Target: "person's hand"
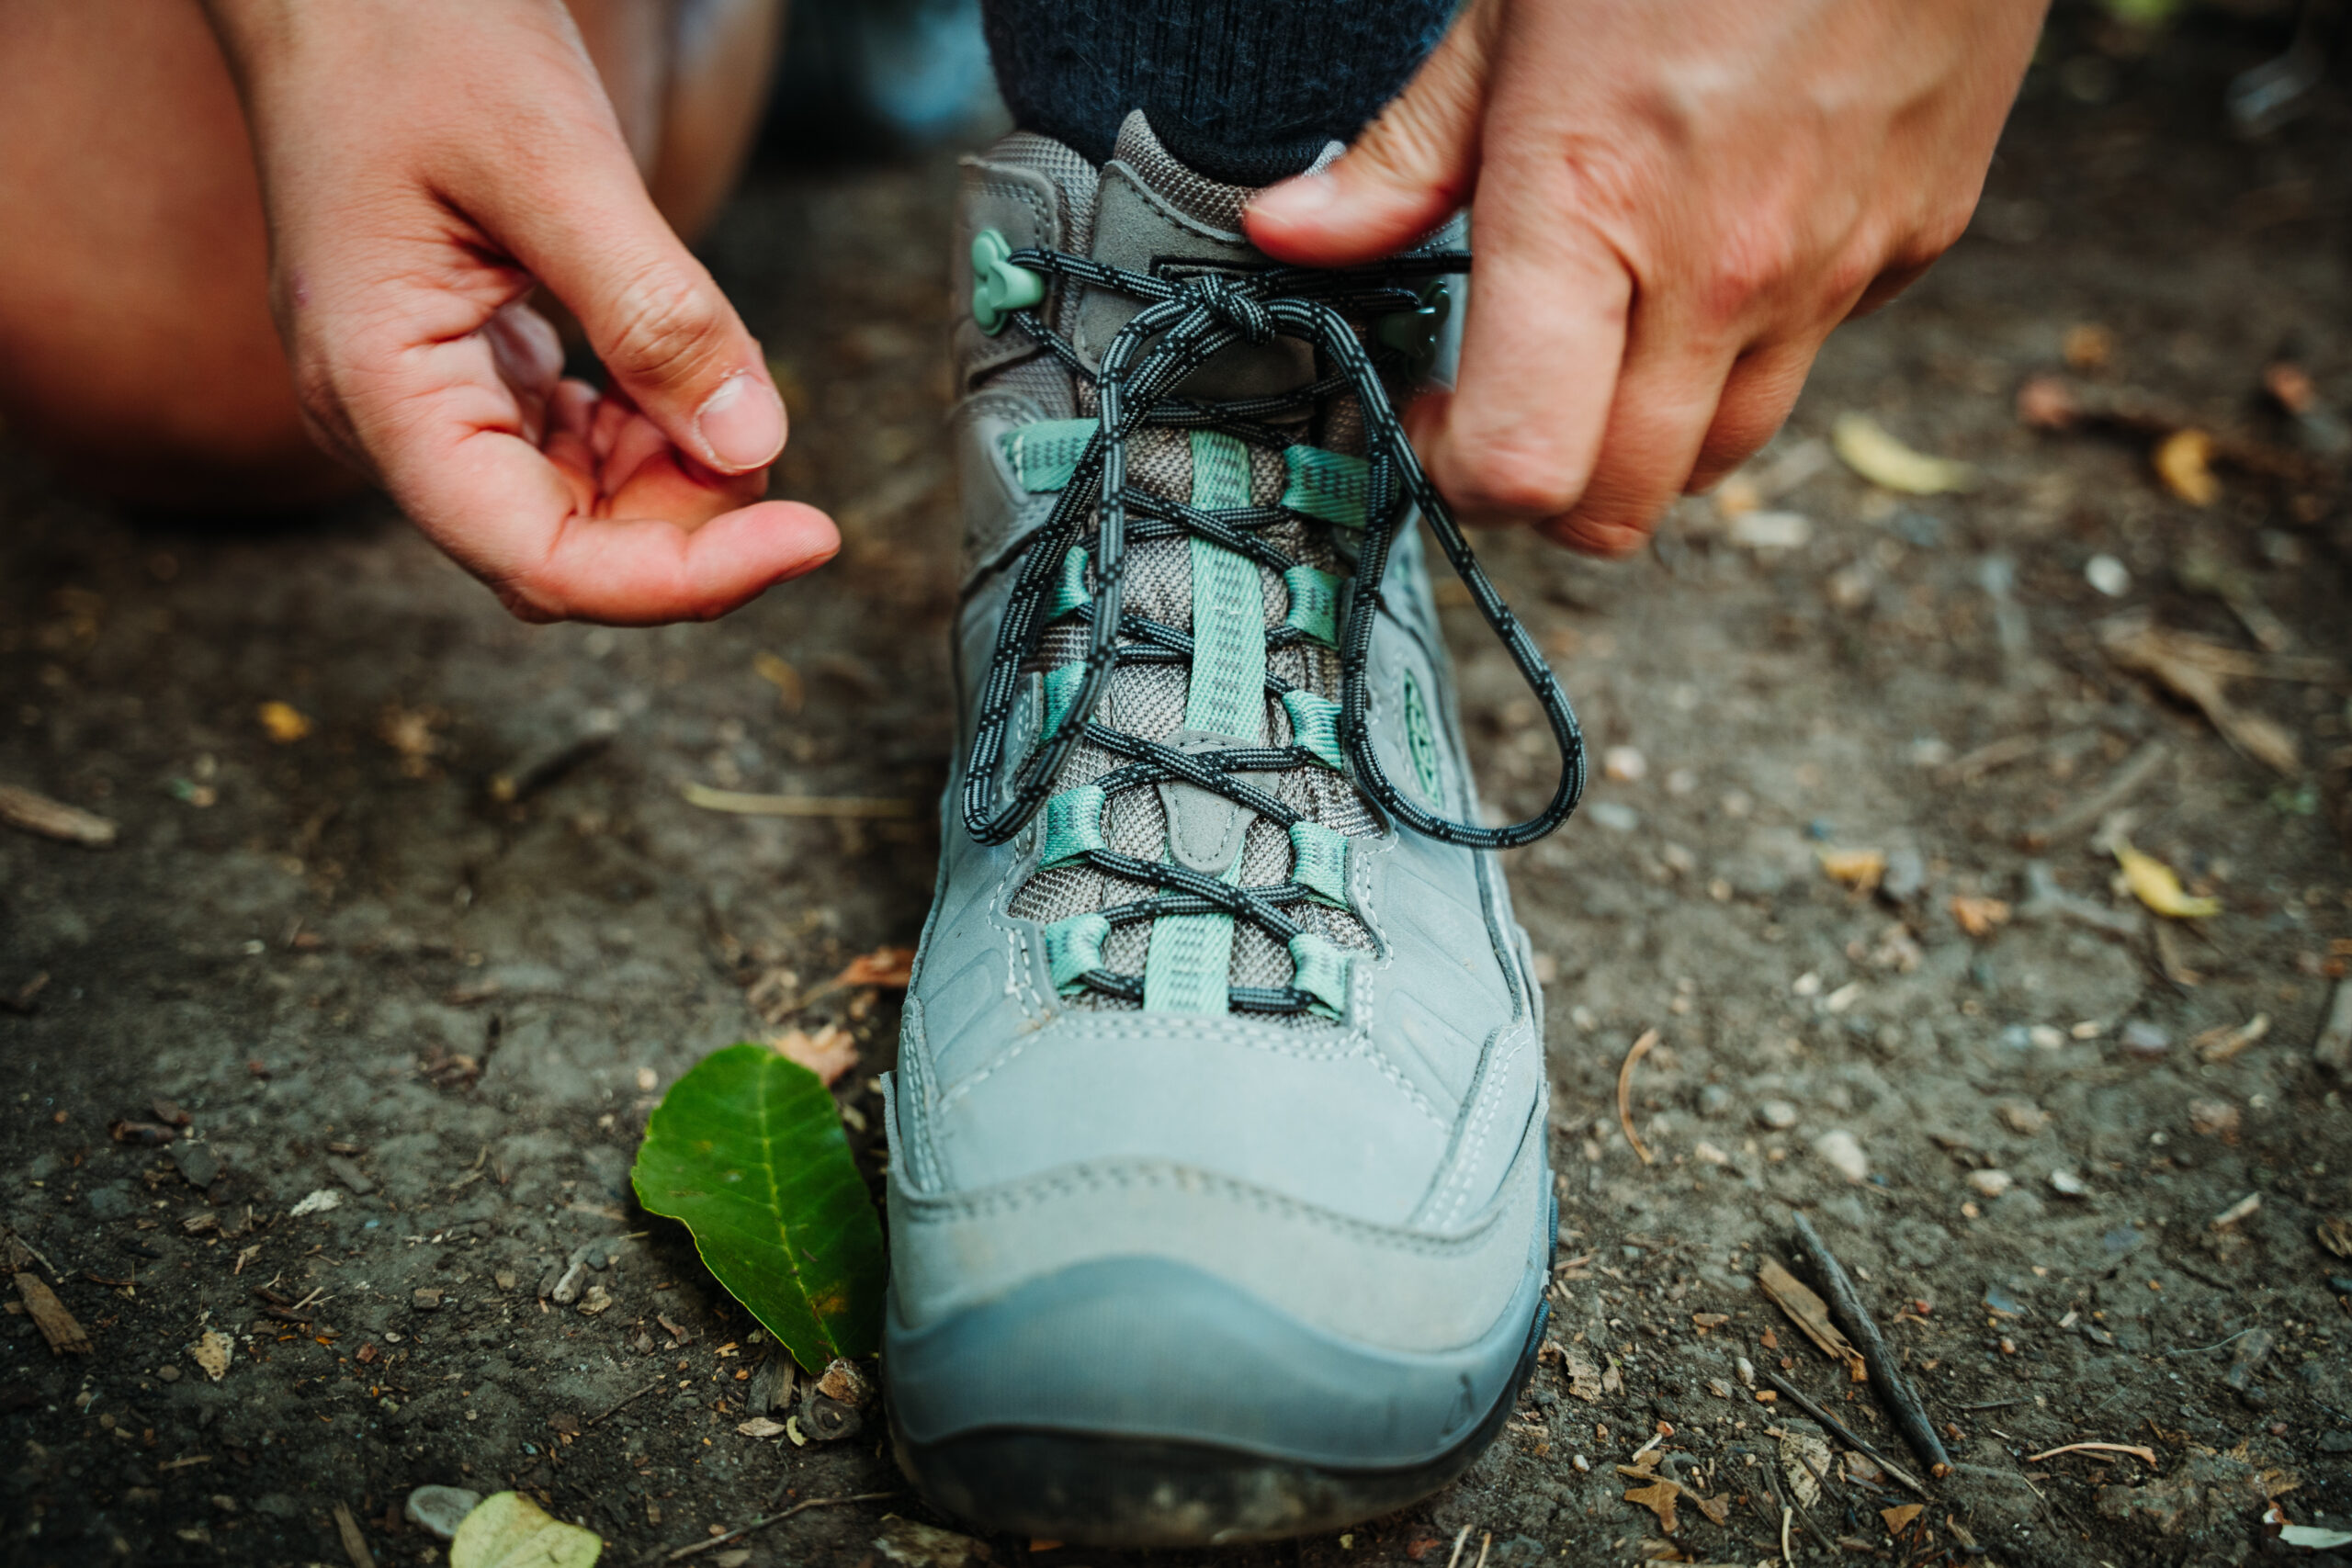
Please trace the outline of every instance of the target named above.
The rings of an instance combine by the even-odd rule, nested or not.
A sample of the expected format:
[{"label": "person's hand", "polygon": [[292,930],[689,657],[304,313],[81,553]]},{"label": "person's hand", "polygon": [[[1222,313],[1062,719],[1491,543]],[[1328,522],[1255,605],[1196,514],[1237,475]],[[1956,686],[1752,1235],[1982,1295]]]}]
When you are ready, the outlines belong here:
[{"label": "person's hand", "polygon": [[1789,412],[1821,342],[1841,320],[1891,299],[1962,233],[2039,28],[2046,0],[1473,0],[1405,92],[1329,170],[1273,187],[1249,209],[1250,235],[1274,258],[1308,265],[1349,265],[1393,253],[1471,203],[1475,264],[1456,388],[1417,399],[1408,421],[1430,478],[1468,520],[1532,523],[1558,542],[1604,556],[1632,551],[1679,491],[1707,489],[1770,437]]},{"label": "person's hand", "polygon": [[[763,500],[766,468],[785,445],[786,418],[757,343],[652,205],[599,80],[560,0],[206,0],[245,101],[271,225],[273,303],[312,434],[380,482],[428,535],[525,619],[646,624],[714,616],[831,558],[840,542],[831,521],[807,505]],[[605,394],[564,378],[558,333],[526,300],[539,283],[577,318],[613,382]]]}]

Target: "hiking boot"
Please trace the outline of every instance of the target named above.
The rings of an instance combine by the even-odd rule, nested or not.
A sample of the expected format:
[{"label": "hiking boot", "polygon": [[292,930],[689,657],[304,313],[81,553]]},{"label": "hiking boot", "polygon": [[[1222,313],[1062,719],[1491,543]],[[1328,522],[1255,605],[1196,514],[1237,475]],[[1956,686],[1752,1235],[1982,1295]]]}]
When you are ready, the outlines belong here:
[{"label": "hiking boot", "polygon": [[[888,1109],[892,1275],[883,1361],[899,1461],[932,1504],[985,1529],[1099,1545],[1198,1545],[1323,1530],[1408,1505],[1461,1472],[1507,1419],[1539,1346],[1555,1213],[1548,1177],[1541,998],[1492,848],[1533,840],[1572,810],[1584,772],[1574,716],[1413,461],[1391,407],[1444,355],[1465,255],[1435,248],[1340,274],[1276,267],[1240,235],[1245,190],[1202,179],[1166,153],[1138,113],[1100,171],[1057,142],[1017,132],[965,166],[960,199],[956,411],[967,579],[955,634],[961,760],[944,803],[941,881],[915,966]],[[1416,516],[1449,556],[1546,712],[1563,758],[1558,792],[1537,818],[1482,829]]]}]

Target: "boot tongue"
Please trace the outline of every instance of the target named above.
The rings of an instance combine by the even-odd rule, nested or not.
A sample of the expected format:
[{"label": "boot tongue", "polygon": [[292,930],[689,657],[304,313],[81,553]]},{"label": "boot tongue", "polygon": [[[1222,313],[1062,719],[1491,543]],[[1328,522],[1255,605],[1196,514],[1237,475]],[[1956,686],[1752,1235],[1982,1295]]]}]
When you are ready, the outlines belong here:
[{"label": "boot tongue", "polygon": [[[1092,232],[1092,258],[1108,265],[1176,279],[1205,270],[1255,271],[1275,264],[1249,243],[1241,231],[1242,210],[1256,189],[1216,182],[1195,173],[1167,151],[1139,109],[1124,121],[1111,161],[1102,169]],[[1279,339],[1262,345],[1235,345],[1185,380],[1179,389],[1186,397],[1235,399],[1279,394],[1314,379],[1313,350],[1298,339]],[[1116,333],[1142,307],[1136,300],[1100,289],[1088,291],[1079,313],[1074,344],[1090,361],[1097,362]],[[1317,166],[1340,151],[1333,142]]]}]

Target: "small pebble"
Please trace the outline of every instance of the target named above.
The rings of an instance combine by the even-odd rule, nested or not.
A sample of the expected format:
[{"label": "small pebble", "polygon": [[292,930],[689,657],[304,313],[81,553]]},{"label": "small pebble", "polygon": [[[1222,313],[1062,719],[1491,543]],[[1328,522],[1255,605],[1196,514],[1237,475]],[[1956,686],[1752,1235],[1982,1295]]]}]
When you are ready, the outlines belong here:
[{"label": "small pebble", "polygon": [[2007,1171],[1996,1168],[1972,1171],[1966,1178],[1968,1185],[1980,1194],[1989,1198],[1997,1197],[2010,1189],[2014,1183],[2014,1178]]},{"label": "small pebble", "polygon": [[2090,558],[2084,568],[2086,579],[2094,589],[2109,597],[2120,597],[2129,592],[2132,585],[2132,576],[2127,567],[2113,556],[2102,553]]},{"label": "small pebble", "polygon": [[481,1495],[471,1490],[435,1484],[416,1487],[408,1496],[404,1511],[407,1519],[444,1541],[453,1539],[461,1521],[482,1501]]},{"label": "small pebble", "polygon": [[2126,1055],[2144,1060],[2161,1059],[2170,1052],[2172,1043],[2169,1033],[2160,1027],[2144,1020],[2135,1020],[2125,1023],[2120,1037],[2120,1043]]},{"label": "small pebble", "polygon": [[413,1293],[413,1306],[419,1311],[437,1311],[443,1303],[444,1292],[436,1288],[418,1288]]},{"label": "small pebble", "polygon": [[1786,1100],[1774,1099],[1762,1101],[1756,1109],[1756,1117],[1760,1124],[1770,1129],[1784,1131],[1794,1126],[1798,1119],[1797,1108]]},{"label": "small pebble", "polygon": [[167,1364],[156,1370],[155,1375],[162,1381],[167,1383],[178,1381],[182,1374],[177,1365]]},{"label": "small pebble", "polygon": [[1597,825],[1612,832],[1628,833],[1634,831],[1640,826],[1640,816],[1634,809],[1619,802],[1608,801],[1595,801],[1582,807],[1582,815]]},{"label": "small pebble", "polygon": [[1631,746],[1621,745],[1607,748],[1603,760],[1605,775],[1610,779],[1621,782],[1639,782],[1646,776],[1647,767],[1646,759],[1639,750]]},{"label": "small pebble", "polygon": [[1821,1135],[1814,1145],[1815,1152],[1850,1183],[1863,1182],[1869,1175],[1868,1161],[1858,1141],[1851,1133],[1843,1129],[1835,1129]]},{"label": "small pebble", "polygon": [[2048,1181],[2052,1190],[2062,1196],[2072,1198],[2086,1197],[2090,1190],[2074,1171],[2062,1168],[2052,1171]]},{"label": "small pebble", "polygon": [[1736,1372],[1742,1385],[1750,1388],[1755,1387],[1756,1374],[1752,1362],[1745,1357],[1736,1358],[1735,1367]]}]

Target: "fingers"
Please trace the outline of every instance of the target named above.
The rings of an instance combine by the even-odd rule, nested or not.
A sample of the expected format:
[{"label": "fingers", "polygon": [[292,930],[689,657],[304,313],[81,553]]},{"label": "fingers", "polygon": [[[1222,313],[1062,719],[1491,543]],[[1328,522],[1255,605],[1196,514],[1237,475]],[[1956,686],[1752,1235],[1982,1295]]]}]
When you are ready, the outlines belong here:
[{"label": "fingers", "polygon": [[1475,220],[1476,234],[1457,390],[1418,402],[1413,423],[1418,449],[1432,480],[1466,522],[1532,524],[1567,513],[1583,495],[1600,447],[1624,354],[1631,286],[1626,270],[1596,233],[1574,217],[1566,196],[1535,178],[1507,175],[1489,161]]},{"label": "fingers", "polygon": [[1823,340],[1817,333],[1797,342],[1760,346],[1743,354],[1730,370],[1685,488],[1694,493],[1711,489],[1770,441],[1790,416]]},{"label": "fingers", "polygon": [[567,138],[564,166],[554,169],[522,159],[482,174],[496,188],[496,214],[475,211],[525,266],[572,310],[616,382],[655,425],[692,457],[720,474],[742,474],[766,467],[783,447],[788,422],[758,346],[707,270],[689,254],[656,209],[616,132],[608,136]]},{"label": "fingers", "polygon": [[1561,545],[1594,555],[1616,558],[1639,548],[1666,507],[1681,492],[1702,452],[1734,355],[1678,322],[1653,321],[1639,313],[1591,477],[1574,507],[1540,524],[1539,531]]},{"label": "fingers", "polygon": [[[579,381],[560,381],[548,393],[546,448],[524,437],[518,400],[488,333],[421,347],[409,368],[417,389],[402,401],[401,429],[386,442],[385,478],[397,501],[446,551],[490,585],[516,615],[537,621],[572,618],[633,626],[711,618],[831,558],[839,537],[823,513],[796,503],[760,501],[757,477],[726,479],[635,451],[647,420],[633,411],[616,412]],[[598,479],[616,458],[637,466],[616,491]]]},{"label": "fingers", "polygon": [[1355,264],[1395,253],[1446,220],[1468,201],[1476,175],[1491,37],[1500,6],[1487,0],[1474,0],[1401,95],[1334,164],[1320,173],[1283,181],[1252,201],[1244,219],[1251,240],[1270,255],[1296,265],[1334,266]]}]

